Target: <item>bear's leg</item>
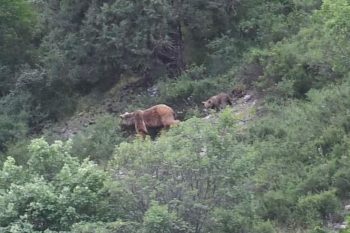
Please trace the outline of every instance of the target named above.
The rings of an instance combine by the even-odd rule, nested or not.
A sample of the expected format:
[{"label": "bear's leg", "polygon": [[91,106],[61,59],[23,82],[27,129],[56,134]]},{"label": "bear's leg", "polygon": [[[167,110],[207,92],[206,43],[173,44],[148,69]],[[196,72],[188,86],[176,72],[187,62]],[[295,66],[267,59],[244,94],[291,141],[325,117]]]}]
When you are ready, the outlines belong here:
[{"label": "bear's leg", "polygon": [[144,122],[143,121],[141,122],[135,122],[135,129],[137,134],[142,136],[142,138],[146,138],[145,137],[148,133],[148,131]]}]

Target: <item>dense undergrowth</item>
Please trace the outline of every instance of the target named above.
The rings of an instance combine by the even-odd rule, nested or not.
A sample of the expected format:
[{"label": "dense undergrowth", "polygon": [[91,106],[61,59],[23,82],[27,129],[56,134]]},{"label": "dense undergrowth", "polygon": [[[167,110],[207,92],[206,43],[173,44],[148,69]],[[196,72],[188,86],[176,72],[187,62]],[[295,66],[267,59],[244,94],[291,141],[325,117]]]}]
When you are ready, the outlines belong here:
[{"label": "dense undergrowth", "polygon": [[[341,203],[349,198],[349,131],[350,84],[347,80],[344,84],[309,93],[306,102],[296,102],[282,108],[270,107],[275,110],[267,116],[250,124],[246,130],[237,125],[239,118],[233,116],[229,108],[218,114],[215,122],[210,123],[204,119],[192,118],[165,132],[156,140],[137,140],[119,143],[113,152],[94,148],[102,144],[96,137],[109,138],[100,134],[104,132],[112,136],[108,121],[104,121],[107,129],[95,129],[101,132],[89,138],[90,155],[81,153],[87,148],[79,139],[64,142],[57,141],[50,145],[42,138],[32,141],[26,153],[27,161],[18,167],[12,157],[8,157],[1,171],[0,221],[3,231],[14,232],[16,228],[28,232],[47,229],[54,231],[70,229],[75,232],[295,232],[299,229],[308,232],[322,228],[328,224],[341,221],[343,208]],[[112,156],[105,170],[99,168],[87,159],[107,160],[106,155]],[[118,143],[112,140],[103,140],[107,147]],[[328,232],[326,228],[321,232]]]}]

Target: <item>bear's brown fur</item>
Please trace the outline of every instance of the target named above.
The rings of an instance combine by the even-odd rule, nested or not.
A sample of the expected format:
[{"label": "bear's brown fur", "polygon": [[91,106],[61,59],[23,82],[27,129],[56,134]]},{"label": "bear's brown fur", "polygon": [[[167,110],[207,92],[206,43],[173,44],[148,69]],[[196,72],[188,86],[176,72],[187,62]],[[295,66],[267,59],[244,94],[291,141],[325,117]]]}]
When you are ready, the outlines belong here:
[{"label": "bear's brown fur", "polygon": [[210,97],[207,101],[201,102],[205,105],[203,106],[208,109],[209,108],[219,110],[220,108],[224,108],[227,105],[231,105],[232,107],[232,102],[231,98],[228,94],[224,93],[218,93],[220,94]]},{"label": "bear's brown fur", "polygon": [[237,98],[238,99],[244,97],[246,93],[246,86],[243,84],[237,84],[233,87],[232,92],[233,97]]},{"label": "bear's brown fur", "polygon": [[139,134],[144,137],[147,134],[149,134],[148,128],[167,128],[171,126],[180,122],[179,120],[175,120],[175,113],[172,108],[168,106],[163,104],[159,104],[149,108],[145,110],[139,110],[129,113],[127,112],[119,116],[122,118],[121,124],[124,126],[134,126],[137,134]]}]

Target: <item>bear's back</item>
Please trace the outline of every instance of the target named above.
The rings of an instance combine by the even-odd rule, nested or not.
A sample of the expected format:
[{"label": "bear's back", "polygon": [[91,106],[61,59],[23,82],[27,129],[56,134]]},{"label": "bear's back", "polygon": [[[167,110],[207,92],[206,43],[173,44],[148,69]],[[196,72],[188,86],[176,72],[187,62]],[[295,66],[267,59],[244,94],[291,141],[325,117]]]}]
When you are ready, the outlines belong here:
[{"label": "bear's back", "polygon": [[164,118],[169,118],[169,117],[173,118],[174,114],[174,111],[168,106],[163,104],[159,104],[152,107],[143,111],[143,119],[146,125],[152,127],[162,127]]}]

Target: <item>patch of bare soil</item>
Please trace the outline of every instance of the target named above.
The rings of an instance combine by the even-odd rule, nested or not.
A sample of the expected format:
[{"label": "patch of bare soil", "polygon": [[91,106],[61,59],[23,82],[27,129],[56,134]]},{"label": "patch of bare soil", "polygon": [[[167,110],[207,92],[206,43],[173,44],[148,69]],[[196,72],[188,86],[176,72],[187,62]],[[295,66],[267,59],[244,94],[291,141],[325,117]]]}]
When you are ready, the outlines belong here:
[{"label": "patch of bare soil", "polygon": [[[262,109],[261,102],[262,104],[262,98],[257,92],[253,91],[247,91],[245,95],[244,95],[240,98],[235,99],[232,107],[232,111],[234,115],[237,120],[237,124],[240,125],[245,125],[250,121],[254,120],[255,119],[259,116]],[[209,114],[208,116],[204,117],[204,119],[213,120],[215,120],[215,114]]]}]

